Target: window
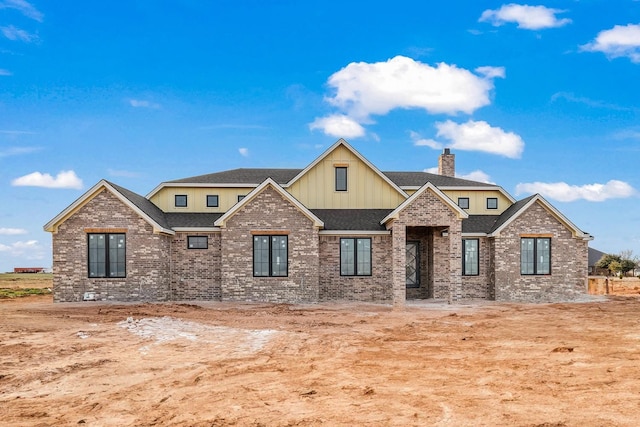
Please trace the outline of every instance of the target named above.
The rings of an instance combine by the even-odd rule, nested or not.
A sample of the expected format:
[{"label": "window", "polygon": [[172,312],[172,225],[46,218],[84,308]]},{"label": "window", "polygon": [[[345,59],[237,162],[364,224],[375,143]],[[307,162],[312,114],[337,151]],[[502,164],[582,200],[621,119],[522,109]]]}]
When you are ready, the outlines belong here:
[{"label": "window", "polygon": [[472,276],[479,275],[479,239],[463,239],[463,248],[464,256],[462,268],[462,274],[466,276]]},{"label": "window", "polygon": [[496,198],[487,198],[487,209],[498,209],[498,199]]},{"label": "window", "polygon": [[469,209],[469,198],[467,197],[461,197],[459,198],[458,199],[458,206],[463,209]]},{"label": "window", "polygon": [[341,276],[371,276],[371,238],[340,238],[340,272]]},{"label": "window", "polygon": [[126,238],[125,234],[108,234],[88,234],[88,276],[91,278],[121,278],[126,277]]},{"label": "window", "polygon": [[188,249],[207,249],[208,247],[208,240],[207,236],[188,236],[187,238],[188,242],[188,246],[187,244]]},{"label": "window", "polygon": [[237,198],[237,202],[239,202],[243,200],[246,196],[247,195],[238,195]]},{"label": "window", "polygon": [[284,277],[288,276],[288,236],[274,235],[255,235],[253,238],[253,262],[254,276],[259,277]]},{"label": "window", "polygon": [[219,199],[218,195],[207,195],[206,198],[206,206],[209,207],[218,207],[219,205]]},{"label": "window", "polygon": [[187,207],[187,195],[175,195],[175,207]]},{"label": "window", "polygon": [[521,238],[521,275],[547,275],[551,274],[550,258],[551,256],[551,238]]},{"label": "window", "polygon": [[335,191],[347,191],[347,167],[336,167],[335,170]]}]

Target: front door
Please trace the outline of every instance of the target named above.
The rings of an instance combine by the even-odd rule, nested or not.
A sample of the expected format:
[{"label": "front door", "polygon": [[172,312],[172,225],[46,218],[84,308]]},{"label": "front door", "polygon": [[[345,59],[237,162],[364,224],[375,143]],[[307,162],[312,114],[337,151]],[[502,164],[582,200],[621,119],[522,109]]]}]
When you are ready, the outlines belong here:
[{"label": "front door", "polygon": [[420,288],[420,264],[419,260],[420,250],[419,251],[420,246],[419,242],[415,241],[410,241],[406,243],[406,288]]}]

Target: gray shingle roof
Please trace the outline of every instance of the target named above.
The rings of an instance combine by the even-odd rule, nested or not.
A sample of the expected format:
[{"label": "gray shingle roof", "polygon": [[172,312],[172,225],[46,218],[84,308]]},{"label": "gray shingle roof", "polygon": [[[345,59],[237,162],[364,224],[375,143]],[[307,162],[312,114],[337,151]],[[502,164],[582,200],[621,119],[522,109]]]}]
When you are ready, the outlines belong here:
[{"label": "gray shingle roof", "polygon": [[600,251],[590,247],[588,249],[588,265],[591,266],[595,266],[595,265],[606,253]]},{"label": "gray shingle roof", "polygon": [[[174,180],[167,182],[174,183],[180,183],[191,184],[195,183],[204,184],[260,184],[267,178],[271,178],[279,184],[283,185],[287,183],[304,169],[269,169],[241,168],[226,171]],[[447,186],[456,187],[468,186],[475,187],[479,187],[494,186],[492,184],[439,175],[425,172],[381,172],[397,185],[401,187],[408,186],[420,187],[427,182],[431,182],[437,187]]]},{"label": "gray shingle roof", "polygon": [[390,213],[393,209],[312,209],[311,212],[324,222],[325,225],[324,230],[347,230],[370,231],[384,231],[387,229],[382,225],[380,225],[380,221]]},{"label": "gray shingle roof", "polygon": [[437,187],[456,186],[480,186],[485,187],[494,185],[485,183],[435,174],[423,172],[383,172],[386,176],[400,187],[411,186],[416,186],[420,187],[426,183],[430,182]]},{"label": "gray shingle roof", "polygon": [[180,227],[213,227],[215,221],[223,215],[223,213],[164,213],[171,228]]},{"label": "gray shingle roof", "polygon": [[469,215],[469,217],[462,220],[462,233],[490,233],[493,229],[496,222],[500,217],[500,215]]},{"label": "gray shingle roof", "polygon": [[191,177],[170,181],[170,183],[185,183],[190,184],[194,183],[215,184],[261,184],[266,178],[271,178],[276,182],[281,185],[285,184],[295,177],[303,169],[267,169],[241,168],[209,174]]},{"label": "gray shingle roof", "polygon": [[535,197],[535,194],[524,199],[520,200],[513,204],[502,213],[495,223],[491,231],[492,232],[494,231],[504,224],[513,216],[523,208],[531,199]]},{"label": "gray shingle roof", "polygon": [[171,228],[165,217],[165,213],[149,200],[144,197],[125,188],[117,185],[111,182],[107,181],[113,188],[119,192],[126,198],[163,228],[167,229]]}]

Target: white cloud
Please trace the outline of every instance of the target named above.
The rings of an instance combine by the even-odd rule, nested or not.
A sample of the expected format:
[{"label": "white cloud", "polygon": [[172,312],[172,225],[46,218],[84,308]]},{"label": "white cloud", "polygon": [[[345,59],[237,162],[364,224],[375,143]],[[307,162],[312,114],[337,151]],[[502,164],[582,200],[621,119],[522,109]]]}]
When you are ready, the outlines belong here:
[{"label": "white cloud", "polygon": [[14,75],[8,70],[4,69],[0,69],[0,76],[9,76]]},{"label": "white cloud", "polygon": [[73,170],[62,171],[54,178],[48,173],[44,174],[39,172],[35,172],[12,180],[11,184],[14,186],[31,186],[48,188],[67,189],[82,189],[83,183]]},{"label": "white cloud", "polygon": [[484,172],[480,170],[476,170],[466,174],[462,174],[460,175],[456,174],[456,177],[463,179],[491,184],[495,184],[496,183],[492,182],[490,176]]},{"label": "white cloud", "polygon": [[365,135],[365,129],[356,121],[345,115],[336,114],[321,118],[316,118],[309,126],[310,130],[321,129],[325,134],[336,137],[353,138],[360,137]]},{"label": "white cloud", "polygon": [[441,143],[432,139],[423,138],[416,132],[410,130],[410,136],[413,141],[415,146],[425,146],[429,147],[433,149],[440,149],[444,147]]},{"label": "white cloud", "polygon": [[[488,184],[496,184],[490,179],[492,178],[481,170],[476,170],[470,173],[462,174],[456,174],[456,178],[467,179],[470,181],[485,182]],[[438,168],[439,167],[435,166],[431,168],[423,169],[422,172],[438,174]]]},{"label": "white cloud", "polygon": [[[447,144],[439,143],[440,145],[425,143],[421,145],[427,145],[433,148],[438,148],[445,146],[466,151],[478,151],[505,156],[511,158],[520,158],[525,145],[521,137],[512,132],[506,132],[498,127],[493,127],[484,121],[476,121],[470,120],[465,123],[461,124],[448,120],[445,122],[440,122],[436,123],[438,137],[449,140]],[[428,141],[438,142],[431,140],[423,140]]]},{"label": "white cloud", "polygon": [[13,9],[17,10],[26,16],[39,22],[43,22],[43,14],[39,11],[33,6],[25,0],[5,0],[0,2],[0,9]]},{"label": "white cloud", "polygon": [[494,87],[492,78],[504,73],[503,68],[489,67],[481,67],[481,77],[465,69],[443,63],[439,63],[434,67],[403,56],[397,56],[384,62],[372,63],[351,63],[330,77],[328,84],[337,91],[334,96],[325,100],[361,123],[366,122],[370,115],[383,115],[397,108],[420,108],[435,114],[441,113],[454,114],[461,112],[470,113],[490,103],[489,93]]},{"label": "white cloud", "polygon": [[[459,178],[473,181],[482,182],[490,184],[496,184],[490,180],[490,176],[484,172],[480,170],[476,170],[466,174],[460,174],[456,173],[455,177]],[[423,172],[435,174],[439,173],[438,166],[434,167],[423,169]]]},{"label": "white cloud", "polygon": [[563,182],[547,183],[540,182],[526,183],[519,183],[516,187],[516,194],[530,194],[539,193],[546,197],[563,202],[569,202],[583,199],[588,201],[599,202],[614,198],[625,198],[633,196],[637,192],[628,183],[617,180],[611,180],[604,184],[589,184],[580,186],[567,184]]},{"label": "white cloud", "polygon": [[129,99],[129,103],[132,107],[137,108],[144,108],[157,109],[162,108],[160,104],[145,100],[131,99]]},{"label": "white cloud", "polygon": [[510,22],[517,23],[519,28],[531,30],[536,30],[548,28],[560,27],[572,22],[569,18],[557,19],[556,14],[566,12],[562,10],[550,8],[543,6],[536,6],[522,5],[511,3],[512,4],[502,5],[499,9],[493,10],[489,9],[484,11],[479,19],[479,22],[488,22],[495,26],[500,26]]},{"label": "white cloud", "polygon": [[40,245],[37,240],[30,240],[28,241],[19,241],[9,245],[0,244],[0,252],[4,253],[10,256],[19,257],[25,257],[31,260],[39,260],[45,258],[44,248]]},{"label": "white cloud", "polygon": [[248,157],[249,153],[249,150],[246,148],[239,148],[238,150],[241,155],[245,157]]},{"label": "white cloud", "polygon": [[628,57],[633,63],[640,63],[640,25],[629,24],[625,26],[617,25],[611,29],[601,31],[592,42],[581,46],[581,51],[602,52],[611,58],[622,57]]},{"label": "white cloud", "polygon": [[38,36],[31,34],[12,25],[5,27],[0,27],[0,30],[5,37],[10,40],[15,41],[20,41],[28,43],[33,42],[38,40]]},{"label": "white cloud", "polygon": [[16,235],[27,234],[27,230],[15,228],[0,228],[0,235]]},{"label": "white cloud", "polygon": [[594,108],[601,108],[614,110],[619,111],[633,111],[638,109],[634,107],[627,107],[609,103],[603,101],[590,99],[591,98],[577,96],[572,93],[568,92],[564,92],[560,91],[553,94],[550,98],[551,102],[555,102],[559,100],[564,100],[570,102],[578,103]]},{"label": "white cloud", "polygon": [[35,152],[40,150],[42,148],[36,147],[8,147],[8,148],[2,151],[0,151],[0,158],[19,155],[28,154]]},{"label": "white cloud", "polygon": [[503,67],[478,67],[474,72],[452,65],[441,63],[432,66],[404,56],[397,56],[384,62],[370,63],[351,63],[329,77],[328,84],[335,92],[333,96],[327,96],[324,100],[340,111],[325,117],[315,119],[309,126],[311,130],[320,129],[330,136],[353,138],[364,136],[366,132],[363,125],[372,123],[371,115],[385,115],[395,109],[422,109],[431,114],[443,114],[472,113],[476,110],[491,103],[490,94],[494,87],[493,79],[506,76]]}]

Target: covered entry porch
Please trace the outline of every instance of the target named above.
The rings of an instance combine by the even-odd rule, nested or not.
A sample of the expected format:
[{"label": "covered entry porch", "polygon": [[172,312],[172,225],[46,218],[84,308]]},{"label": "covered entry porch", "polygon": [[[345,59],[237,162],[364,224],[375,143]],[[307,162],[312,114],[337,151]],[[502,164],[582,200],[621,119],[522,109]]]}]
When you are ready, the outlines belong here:
[{"label": "covered entry porch", "polygon": [[407,299],[420,299],[435,298],[453,301],[462,299],[462,250],[462,219],[469,215],[429,182],[428,182],[382,221],[391,232],[392,237],[393,301],[394,305],[403,305]]},{"label": "covered entry porch", "polygon": [[449,226],[430,227],[426,226],[412,226],[406,228],[405,275],[406,300],[435,298],[440,299],[449,299],[450,268],[448,260],[450,255],[449,240]]}]

